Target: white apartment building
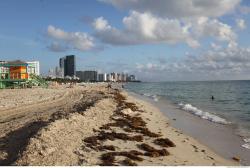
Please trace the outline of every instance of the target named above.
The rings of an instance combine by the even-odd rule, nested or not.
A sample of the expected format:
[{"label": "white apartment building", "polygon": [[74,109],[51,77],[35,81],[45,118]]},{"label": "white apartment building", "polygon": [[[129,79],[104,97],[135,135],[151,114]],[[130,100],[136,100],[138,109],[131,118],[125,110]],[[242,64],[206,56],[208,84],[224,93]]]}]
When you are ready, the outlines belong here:
[{"label": "white apartment building", "polygon": [[104,81],[105,81],[109,80],[107,79],[107,75],[108,74],[104,73]]},{"label": "white apartment building", "polygon": [[31,74],[40,75],[40,65],[39,61],[29,61],[31,62],[26,62],[28,65],[27,70],[28,74]]}]

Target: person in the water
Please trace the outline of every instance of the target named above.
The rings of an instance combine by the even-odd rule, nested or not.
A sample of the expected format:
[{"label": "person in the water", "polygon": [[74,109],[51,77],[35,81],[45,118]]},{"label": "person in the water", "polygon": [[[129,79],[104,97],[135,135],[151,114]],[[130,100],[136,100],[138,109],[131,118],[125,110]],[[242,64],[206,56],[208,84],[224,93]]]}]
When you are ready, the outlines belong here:
[{"label": "person in the water", "polygon": [[212,95],[211,99],[214,100],[214,96]]}]

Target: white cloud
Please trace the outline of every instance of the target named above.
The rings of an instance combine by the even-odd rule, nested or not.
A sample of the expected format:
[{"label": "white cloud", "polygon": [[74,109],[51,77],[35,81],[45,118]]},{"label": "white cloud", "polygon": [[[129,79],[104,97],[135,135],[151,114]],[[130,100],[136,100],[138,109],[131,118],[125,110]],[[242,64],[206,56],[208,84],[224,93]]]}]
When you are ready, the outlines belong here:
[{"label": "white cloud", "polygon": [[149,12],[157,15],[160,16],[172,18],[176,18],[197,17],[203,16],[208,17],[216,17],[221,16],[234,10],[239,4],[241,0],[156,0],[158,1],[152,0],[99,0],[101,1],[112,5],[115,7],[122,9],[135,10],[141,12]]},{"label": "white cloud", "polygon": [[217,50],[221,49],[221,46],[214,43],[211,43],[211,46],[213,50]]},{"label": "white cloud", "polygon": [[103,18],[104,17],[100,17],[96,19],[95,19],[93,23],[93,27],[98,31],[101,31],[106,30],[111,28],[111,25],[110,27],[108,21]]},{"label": "white cloud", "polygon": [[206,37],[212,37],[220,41],[229,42],[236,40],[237,36],[229,25],[223,23],[216,19],[211,19],[207,17],[201,17],[189,19],[171,19],[158,17],[150,13],[140,13],[135,11],[131,11],[129,15],[123,18],[124,29],[118,29],[109,25],[108,21],[102,17],[96,18],[92,24],[96,32],[96,37],[100,39],[102,42],[114,45],[133,45],[137,44],[158,43],[165,43],[169,44],[184,43],[188,44],[191,48],[196,48],[200,46],[199,39]]},{"label": "white cloud", "polygon": [[69,49],[68,48],[68,47],[57,42],[53,42],[48,46],[47,47],[50,51],[57,52],[63,52]]},{"label": "white cloud", "polygon": [[[180,61],[173,62],[162,64],[151,62],[144,64],[139,64],[138,62],[136,67],[138,72],[142,75],[146,76],[144,73],[154,75],[156,74],[158,78],[160,74],[165,74],[160,77],[165,80],[167,79],[166,74],[174,74],[175,76],[179,76],[183,77],[182,80],[186,80],[189,78],[204,80],[209,79],[215,79],[215,74],[218,79],[234,79],[241,75],[245,78],[249,77],[250,69],[250,48],[245,48],[234,45],[233,48],[229,46],[225,48],[222,48],[214,50],[210,50],[201,54],[196,56],[188,55],[182,60]],[[194,78],[199,77],[200,78]]]},{"label": "white cloud", "polygon": [[[191,48],[196,48],[200,46],[199,40],[207,37],[211,37],[217,40],[229,43],[236,41],[237,37],[231,26],[220,21],[217,18],[234,11],[235,9],[242,8],[240,5],[241,0],[211,0],[207,1],[201,0],[183,0],[179,1],[175,0],[151,0],[99,0],[99,1],[113,5],[115,7],[122,9],[129,10],[130,12],[128,16],[123,18],[124,29],[118,29],[109,25],[108,21],[101,17],[95,20],[93,24],[97,32],[96,35],[102,42],[114,45],[128,45],[154,43],[165,43],[169,44],[184,43],[188,44]],[[244,28],[244,24],[240,20],[241,27]]]},{"label": "white cloud", "polygon": [[216,38],[217,40],[224,41],[233,41],[236,39],[236,35],[230,26],[217,20],[218,19],[210,19],[206,17],[201,17],[197,19],[192,23],[193,34],[196,35],[198,35],[198,37],[205,37],[210,36]]},{"label": "white cloud", "polygon": [[92,25],[93,25],[96,31],[96,35],[102,42],[114,45],[130,45],[135,44],[158,43],[162,43],[175,44],[181,42],[186,42],[189,46],[194,47],[199,47],[199,42],[192,38],[187,30],[187,27],[183,26],[179,20],[175,19],[169,19],[165,18],[165,19],[157,17],[149,13],[141,13],[134,11],[132,11],[129,16],[123,18],[124,29],[120,30],[109,25],[107,20],[102,17],[95,19]]},{"label": "white cloud", "polygon": [[[86,33],[82,32],[66,32],[63,30],[55,27],[51,25],[49,25],[47,31],[48,36],[52,38],[58,42],[56,43],[54,43],[54,48],[55,47],[57,47],[60,45],[59,42],[64,44],[63,45],[69,46],[74,49],[76,49],[82,51],[86,51],[91,49],[94,48],[95,44],[94,46],[93,38]],[[56,46],[55,46],[55,44],[58,45]]]},{"label": "white cloud", "polygon": [[[149,44],[162,43],[171,44],[184,43],[193,48],[201,47],[199,40],[204,38],[211,37],[216,40],[228,43],[234,43],[237,39],[237,35],[234,31],[231,26],[220,21],[217,17],[219,17],[229,13],[241,7],[240,4],[241,0],[211,0],[207,1],[201,0],[183,0],[179,1],[173,0],[158,0],[157,2],[153,0],[98,0],[110,4],[121,9],[126,9],[130,11],[128,16],[124,17],[122,21],[124,27],[120,29],[111,26],[105,18],[102,17],[96,18],[92,24],[95,29],[95,36],[102,42],[106,44],[117,45],[126,45]],[[245,26],[244,21],[240,20],[239,24],[242,29]]]},{"label": "white cloud", "polygon": [[236,19],[236,21],[237,27],[241,29],[242,30],[246,28],[246,25],[245,20],[241,19]]}]

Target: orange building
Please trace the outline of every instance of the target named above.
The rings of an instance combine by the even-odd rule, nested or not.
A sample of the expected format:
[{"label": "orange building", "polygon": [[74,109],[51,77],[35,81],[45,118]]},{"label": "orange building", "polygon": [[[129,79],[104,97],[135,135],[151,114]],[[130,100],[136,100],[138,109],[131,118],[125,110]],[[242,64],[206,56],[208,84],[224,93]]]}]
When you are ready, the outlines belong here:
[{"label": "orange building", "polygon": [[11,66],[9,70],[10,72],[10,79],[28,79],[27,66],[22,66],[18,65],[20,66]]},{"label": "orange building", "polygon": [[16,85],[20,85],[23,82],[27,81],[29,77],[27,70],[28,70],[28,64],[22,61],[18,60],[16,61],[12,61],[6,62],[0,61],[0,89],[2,89],[8,87],[12,87]]},{"label": "orange building", "polygon": [[27,63],[17,60],[18,61],[14,61],[8,62],[2,65],[3,66],[7,68],[8,70],[8,72],[5,72],[6,79],[13,80],[19,80],[28,79],[27,67],[28,65]]}]

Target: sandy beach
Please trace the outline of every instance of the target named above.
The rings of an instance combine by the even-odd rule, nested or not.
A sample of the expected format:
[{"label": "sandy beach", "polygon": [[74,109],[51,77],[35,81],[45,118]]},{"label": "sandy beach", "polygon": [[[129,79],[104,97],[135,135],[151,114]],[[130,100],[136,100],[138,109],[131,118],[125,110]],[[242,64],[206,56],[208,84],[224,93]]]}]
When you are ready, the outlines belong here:
[{"label": "sandy beach", "polygon": [[237,161],[225,159],[214,152],[210,149],[193,138],[184,134],[179,130],[171,126],[168,118],[158,109],[148,102],[137,98],[128,93],[123,90],[115,89],[108,89],[106,84],[86,84],[83,86],[74,86],[74,88],[70,88],[66,86],[59,86],[54,88],[46,89],[6,90],[1,90],[0,102],[0,165],[57,165],[55,166],[79,165],[144,165],[142,166],[153,165],[157,166],[164,165],[198,165],[202,166],[221,165],[240,165]]}]

